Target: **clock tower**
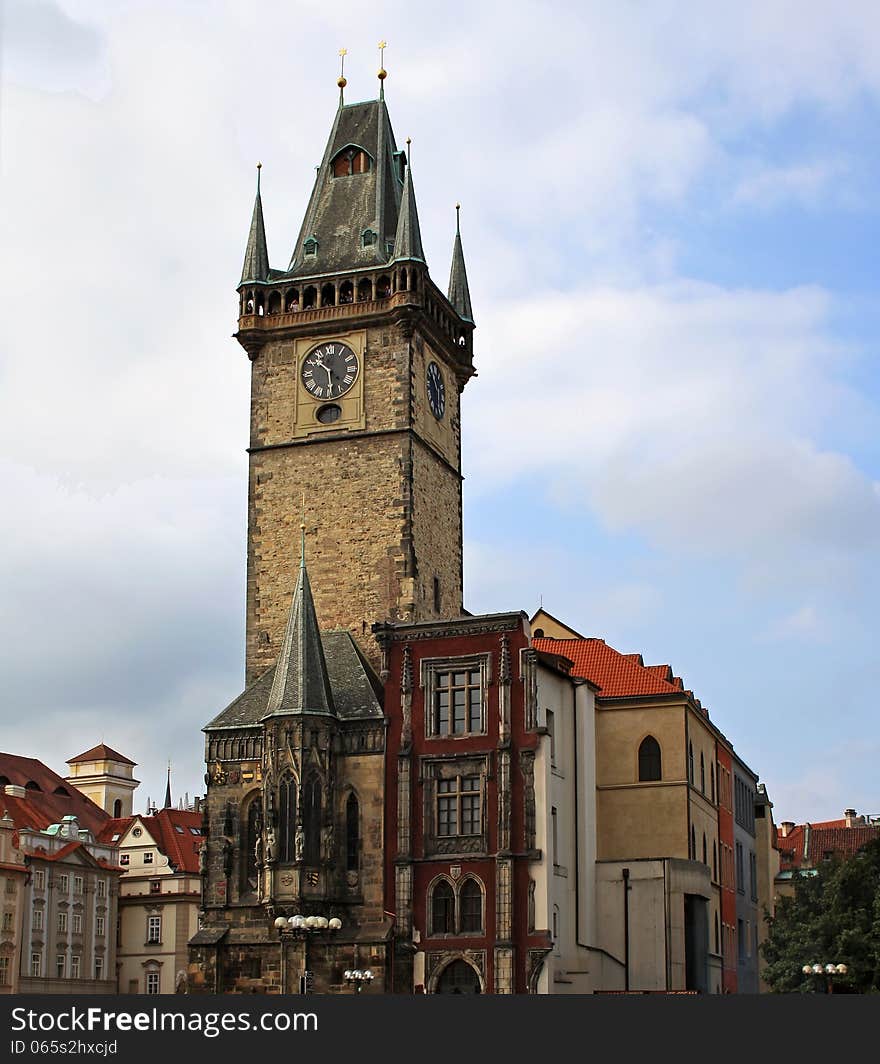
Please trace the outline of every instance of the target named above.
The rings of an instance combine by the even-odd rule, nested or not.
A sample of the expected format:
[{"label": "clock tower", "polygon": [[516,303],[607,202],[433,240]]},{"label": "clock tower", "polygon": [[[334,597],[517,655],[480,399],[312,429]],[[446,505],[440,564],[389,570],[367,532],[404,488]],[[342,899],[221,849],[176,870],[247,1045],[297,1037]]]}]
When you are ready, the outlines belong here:
[{"label": "clock tower", "polygon": [[384,69],[377,100],[345,105],[341,77],[339,105],[300,230],[286,270],[269,267],[259,180],[241,279],[237,338],[251,360],[246,648],[248,685],[278,658],[297,573],[292,564],[303,520],[309,541],[309,569],[320,626],[349,630],[373,664],[379,659],[370,629],[375,621],[423,621],[456,617],[462,613],[461,392],[474,371],[472,349],[473,319],[458,225],[447,294],[431,280],[422,242],[408,153],[397,148],[384,98]]}]

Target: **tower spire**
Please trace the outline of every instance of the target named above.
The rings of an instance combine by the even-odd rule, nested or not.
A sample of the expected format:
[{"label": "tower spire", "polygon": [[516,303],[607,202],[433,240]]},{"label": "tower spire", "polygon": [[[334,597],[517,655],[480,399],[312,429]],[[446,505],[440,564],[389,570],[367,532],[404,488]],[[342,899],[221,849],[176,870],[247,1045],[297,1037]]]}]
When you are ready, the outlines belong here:
[{"label": "tower spire", "polygon": [[421,238],[417,209],[412,179],[411,166],[409,162],[411,139],[407,137],[407,164],[403,191],[398,218],[398,223],[394,243],[394,261],[413,259],[424,262],[424,253]]},{"label": "tower spire", "polygon": [[256,281],[267,281],[269,274],[269,265],[261,199],[260,182],[260,176],[262,164],[257,163],[257,190],[242,272],[240,284],[244,284]]},{"label": "tower spire", "polygon": [[465,265],[460,234],[460,204],[456,203],[456,229],[449,283],[448,296],[449,301],[463,320],[473,323],[473,317]]},{"label": "tower spire", "polygon": [[265,716],[308,713],[312,714],[335,715],[335,711],[317,618],[305,561],[304,495],[301,530],[301,556],[299,576],[292,600],[288,621],[277,662]]},{"label": "tower spire", "polygon": [[171,808],[172,804],[171,789],[170,779],[171,765],[170,759],[167,768],[167,778],[165,796],[163,808]]}]

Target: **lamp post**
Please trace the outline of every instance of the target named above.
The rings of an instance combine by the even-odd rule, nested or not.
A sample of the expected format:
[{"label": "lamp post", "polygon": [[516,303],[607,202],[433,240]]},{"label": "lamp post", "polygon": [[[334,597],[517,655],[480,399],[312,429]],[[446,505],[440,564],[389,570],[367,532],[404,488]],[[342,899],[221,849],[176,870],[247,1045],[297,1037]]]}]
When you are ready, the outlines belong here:
[{"label": "lamp post", "polygon": [[836,964],[827,961],[824,965],[820,963],[806,964],[802,967],[802,974],[807,975],[826,976],[826,993],[830,994],[833,993],[833,977],[836,975],[845,975],[847,972],[847,966],[841,963]]},{"label": "lamp post", "polygon": [[355,993],[360,993],[365,985],[369,985],[375,977],[370,969],[354,969],[344,971],[344,979],[349,985],[354,987]]},{"label": "lamp post", "polygon": [[308,994],[309,963],[308,942],[312,935],[327,931],[331,933],[338,931],[343,924],[338,917],[327,917],[322,915],[305,916],[297,914],[289,917],[279,916],[274,921],[274,928],[279,932],[280,950],[280,958],[281,994],[288,993],[287,985],[286,942],[293,940],[302,940],[304,947],[303,977],[300,992]]}]

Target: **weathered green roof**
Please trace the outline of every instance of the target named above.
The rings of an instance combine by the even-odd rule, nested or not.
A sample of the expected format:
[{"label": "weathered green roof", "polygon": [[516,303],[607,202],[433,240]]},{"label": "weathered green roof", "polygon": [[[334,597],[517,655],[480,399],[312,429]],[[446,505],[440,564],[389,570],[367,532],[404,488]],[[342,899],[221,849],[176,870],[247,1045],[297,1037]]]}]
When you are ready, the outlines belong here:
[{"label": "weathered green roof", "polygon": [[412,178],[411,168],[407,163],[403,193],[401,201],[393,250],[394,260],[412,260],[425,261]]},{"label": "weathered green roof", "polygon": [[[327,673],[337,717],[342,720],[381,719],[383,715],[378,695],[379,684],[348,631],[339,630],[320,633]],[[256,726],[266,717],[270,693],[272,689],[277,665],[272,665],[250,686],[209,723],[204,730]]]},{"label": "weathered green roof", "polygon": [[448,295],[449,301],[462,319],[473,323],[473,316],[461,240],[457,207],[457,221],[450,276]]},{"label": "weathered green roof", "polygon": [[270,272],[260,192],[260,170],[258,167],[257,190],[242,272],[240,284],[268,280]]},{"label": "weathered green roof", "polygon": [[275,668],[275,672],[266,707],[266,715],[309,714],[334,715],[334,707],[317,619],[306,566],[303,556],[285,633]]},{"label": "weathered green roof", "polygon": [[[382,99],[339,106],[289,267],[291,276],[329,273],[384,264],[390,259],[386,245],[394,241],[403,189],[402,153],[398,152],[385,103]],[[370,169],[364,173],[334,177],[331,164],[340,151],[349,147],[363,149],[370,156]],[[304,241],[313,235],[318,241],[317,255],[304,257]],[[365,229],[372,229],[379,236],[374,244],[363,247],[361,237]]]}]

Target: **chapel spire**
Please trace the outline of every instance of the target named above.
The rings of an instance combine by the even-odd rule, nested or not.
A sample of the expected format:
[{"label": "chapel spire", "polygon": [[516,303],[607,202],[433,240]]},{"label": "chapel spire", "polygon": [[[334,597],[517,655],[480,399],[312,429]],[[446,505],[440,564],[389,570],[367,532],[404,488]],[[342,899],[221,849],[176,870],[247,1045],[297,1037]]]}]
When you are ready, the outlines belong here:
[{"label": "chapel spire", "polygon": [[260,189],[260,174],[262,163],[257,163],[257,189],[240,284],[268,280],[269,274],[269,265]]},{"label": "chapel spire", "polygon": [[456,204],[456,229],[449,283],[448,296],[449,301],[463,320],[473,323],[473,316],[466,271],[460,235],[460,204]]},{"label": "chapel spire", "polygon": [[296,714],[336,715],[315,608],[305,562],[305,524],[301,528],[301,555],[298,581],[294,593],[287,625],[278,658],[265,716]]},{"label": "chapel spire", "polygon": [[[396,233],[394,243],[394,261],[413,259],[424,262],[424,253],[422,243],[408,151],[403,193],[400,206]],[[408,149],[411,142],[407,137]]]}]

